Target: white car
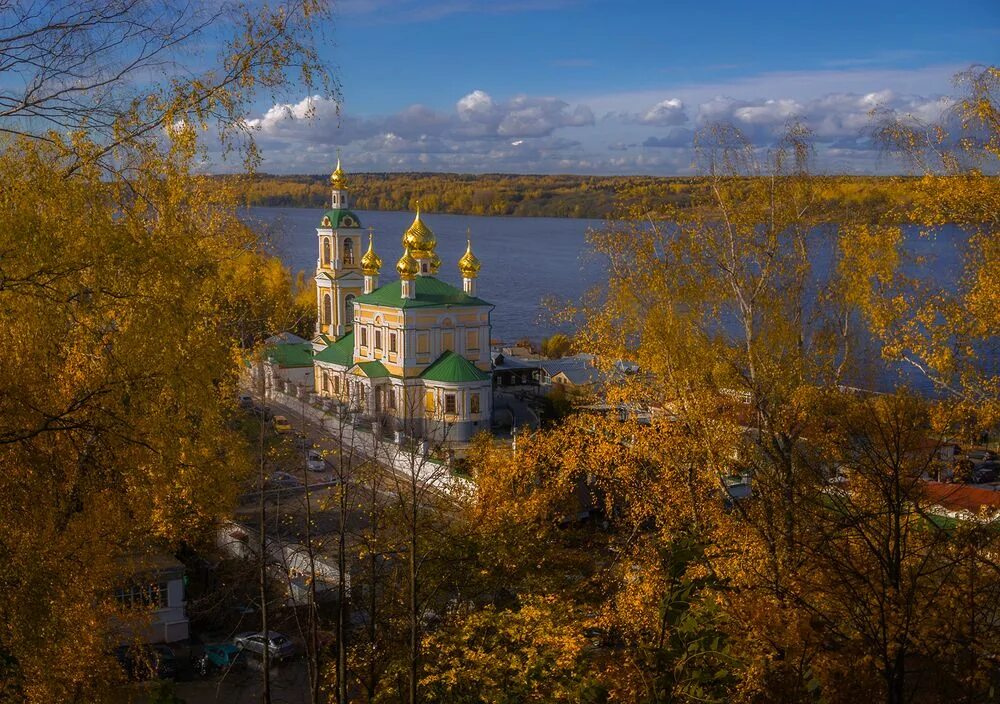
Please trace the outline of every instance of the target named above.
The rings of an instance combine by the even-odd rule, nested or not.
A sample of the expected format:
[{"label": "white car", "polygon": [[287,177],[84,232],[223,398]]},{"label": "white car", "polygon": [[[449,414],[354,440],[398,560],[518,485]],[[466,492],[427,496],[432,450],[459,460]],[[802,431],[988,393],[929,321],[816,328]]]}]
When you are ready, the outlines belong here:
[{"label": "white car", "polygon": [[321,453],[317,450],[311,449],[307,451],[306,467],[309,471],[316,472],[322,472],[326,470],[326,464]]},{"label": "white car", "polygon": [[255,632],[241,633],[233,638],[233,645],[241,649],[263,655],[266,646],[268,650],[270,657],[276,660],[285,660],[295,655],[296,651],[294,643],[280,632],[269,631],[266,636],[261,632]]}]

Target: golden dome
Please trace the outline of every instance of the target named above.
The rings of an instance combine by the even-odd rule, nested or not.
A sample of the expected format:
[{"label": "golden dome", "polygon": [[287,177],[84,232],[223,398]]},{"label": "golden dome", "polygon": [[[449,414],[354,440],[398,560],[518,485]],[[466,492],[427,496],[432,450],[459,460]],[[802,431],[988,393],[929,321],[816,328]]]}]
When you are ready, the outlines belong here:
[{"label": "golden dome", "polygon": [[464,278],[476,278],[481,268],[481,264],[477,257],[473,254],[471,247],[471,237],[467,241],[467,249],[465,253],[460,259],[458,263],[458,267],[461,273]]},{"label": "golden dome", "polygon": [[397,263],[396,269],[399,274],[401,279],[408,280],[414,279],[419,272],[419,265],[415,258],[411,255],[410,248],[406,247],[403,255]]},{"label": "golden dome", "polygon": [[436,274],[440,268],[442,262],[439,256],[434,252],[430,252],[430,261],[429,263],[430,273]]},{"label": "golden dome", "polygon": [[330,181],[332,188],[339,190],[348,190],[348,186],[346,174],[341,167],[340,157],[338,153],[337,167],[331,175]]},{"label": "golden dome", "polygon": [[417,203],[416,213],[414,221],[404,234],[402,240],[403,247],[410,249],[414,257],[418,259],[429,258],[433,255],[436,245],[436,238],[432,230],[423,223],[420,216],[419,200]]},{"label": "golden dome", "polygon": [[369,246],[367,252],[361,257],[361,267],[364,274],[371,276],[377,276],[384,261],[374,252],[373,245],[373,234],[370,230],[369,235]]}]

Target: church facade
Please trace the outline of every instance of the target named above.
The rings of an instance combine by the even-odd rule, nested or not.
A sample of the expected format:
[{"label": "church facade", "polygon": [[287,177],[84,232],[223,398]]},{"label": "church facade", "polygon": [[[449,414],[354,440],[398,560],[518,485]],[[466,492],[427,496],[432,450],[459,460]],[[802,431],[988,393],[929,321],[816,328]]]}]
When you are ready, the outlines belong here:
[{"label": "church facade", "polygon": [[332,399],[392,430],[438,442],[465,443],[479,431],[490,429],[492,414],[492,379],[490,350],[491,312],[494,306],[477,296],[476,284],[481,264],[472,251],[471,240],[457,265],[463,283],[461,289],[437,278],[442,262],[436,251],[437,237],[422,219],[418,206],[414,221],[402,236],[402,254],[395,267],[398,278],[380,286],[382,259],[375,251],[374,232],[367,232],[367,250],[362,255],[361,221],[349,208],[349,183],[339,163],[331,177],[332,207],[324,215],[317,233],[319,252],[316,275],[317,313],[314,365],[315,392],[322,398]]}]

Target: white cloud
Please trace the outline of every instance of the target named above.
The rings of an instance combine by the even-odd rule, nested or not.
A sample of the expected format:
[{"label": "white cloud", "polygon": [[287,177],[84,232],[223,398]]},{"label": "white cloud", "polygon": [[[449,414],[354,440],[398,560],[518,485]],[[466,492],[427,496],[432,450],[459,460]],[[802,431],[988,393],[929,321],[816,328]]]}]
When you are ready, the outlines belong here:
[{"label": "white cloud", "polygon": [[688,117],[684,110],[684,104],[680,99],[674,98],[661,101],[648,110],[639,120],[643,124],[662,126],[674,126],[682,124],[688,120]]},{"label": "white cloud", "polygon": [[[445,109],[415,103],[389,115],[367,117],[342,113],[338,103],[310,95],[297,102],[274,105],[250,121],[265,157],[263,168],[268,171],[321,173],[328,170],[335,156],[334,147],[343,147],[346,162],[357,170],[399,170],[603,173],[690,173],[694,132],[709,123],[728,122],[742,130],[757,146],[768,147],[792,120],[802,120],[813,130],[820,169],[863,172],[893,166],[879,163],[869,137],[872,109],[883,108],[933,123],[951,105],[950,68],[911,72],[875,71],[834,71],[770,74],[718,84],[571,99],[560,96],[517,95],[503,99],[480,89],[469,91]],[[595,121],[595,110],[606,116]]]}]

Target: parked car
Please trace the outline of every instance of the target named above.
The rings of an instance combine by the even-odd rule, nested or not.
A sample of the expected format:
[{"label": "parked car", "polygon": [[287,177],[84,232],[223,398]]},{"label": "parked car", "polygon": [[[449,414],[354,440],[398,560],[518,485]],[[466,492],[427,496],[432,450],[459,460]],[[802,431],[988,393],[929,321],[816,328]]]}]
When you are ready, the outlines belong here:
[{"label": "parked car", "polygon": [[995,468],[989,467],[984,464],[976,468],[973,472],[973,483],[984,483],[997,481],[997,472]]},{"label": "parked car", "polygon": [[282,471],[275,471],[269,477],[267,481],[268,488],[275,489],[294,489],[302,486],[302,482],[292,474]]},{"label": "parked car", "polygon": [[172,648],[164,644],[146,645],[123,645],[116,648],[115,655],[129,680],[171,679],[177,676],[177,664],[176,655]]},{"label": "parked car", "polygon": [[248,393],[244,392],[239,394],[238,401],[239,407],[246,410],[251,410],[254,406],[254,401],[252,396]]},{"label": "parked car", "polygon": [[263,421],[267,421],[271,420],[272,416],[271,410],[267,407],[256,403],[253,407],[253,413],[259,418]]},{"label": "parked car", "polygon": [[322,472],[326,470],[326,463],[321,453],[316,450],[310,450],[307,452],[306,467],[309,471],[316,472]]},{"label": "parked car", "polygon": [[282,415],[274,415],[272,421],[272,425],[275,431],[280,434],[290,434],[292,431],[292,427],[288,421],[287,418]]},{"label": "parked car", "polygon": [[312,442],[303,432],[295,432],[294,437],[294,446],[296,450],[303,451],[307,451],[312,449]]},{"label": "parked car", "polygon": [[297,653],[294,643],[284,635],[270,630],[266,635],[261,632],[251,632],[239,634],[233,638],[233,644],[238,648],[261,655],[265,653],[265,648],[268,650],[270,657],[277,661],[289,659]]},{"label": "parked car", "polygon": [[966,451],[966,457],[974,463],[977,464],[994,461],[998,459],[996,453],[986,449],[980,448],[976,448]]},{"label": "parked car", "polygon": [[230,669],[245,664],[245,657],[242,649],[232,643],[220,643],[205,645],[203,654],[196,662],[196,668],[202,676],[207,676],[213,672]]}]

